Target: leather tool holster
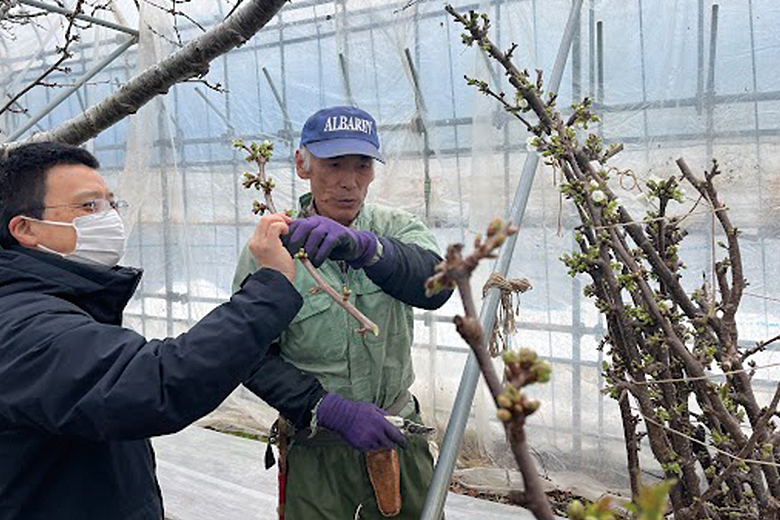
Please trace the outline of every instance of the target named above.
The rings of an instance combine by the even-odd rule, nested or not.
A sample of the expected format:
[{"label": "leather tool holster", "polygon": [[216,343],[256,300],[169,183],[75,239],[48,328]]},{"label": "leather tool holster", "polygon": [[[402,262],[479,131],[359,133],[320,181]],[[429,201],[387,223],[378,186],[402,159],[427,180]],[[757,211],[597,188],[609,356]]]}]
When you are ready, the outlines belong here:
[{"label": "leather tool holster", "polygon": [[367,470],[375,495],[379,510],[384,517],[391,517],[398,515],[401,509],[400,478],[400,466],[396,448],[368,452],[365,454]]}]

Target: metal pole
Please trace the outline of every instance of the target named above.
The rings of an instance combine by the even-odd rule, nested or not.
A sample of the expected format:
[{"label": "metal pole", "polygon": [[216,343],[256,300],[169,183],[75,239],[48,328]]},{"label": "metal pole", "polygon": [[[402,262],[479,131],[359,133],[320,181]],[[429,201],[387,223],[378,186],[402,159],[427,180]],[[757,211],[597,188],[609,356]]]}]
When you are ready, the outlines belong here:
[{"label": "metal pole", "polygon": [[[763,208],[764,204],[763,190],[765,186],[763,179],[763,175],[760,132],[760,120],[758,102],[754,100],[754,117],[756,160],[757,166],[758,188],[758,198],[759,202],[758,207]],[[752,81],[753,94],[758,93],[757,84],[756,53],[753,4],[752,0],[748,0],[748,10],[750,34]],[[767,261],[766,232],[764,222],[760,222],[758,226],[759,233],[762,271],[764,283],[768,283]],[[764,323],[769,324],[769,309],[767,300],[763,300]],[[765,329],[765,336],[769,331]]]},{"label": "metal pole", "polygon": [[21,136],[37,122],[48,114],[84,84],[101,71],[139,40],[135,37],[131,37],[124,43],[110,54],[104,58],[85,74],[76,81],[74,85],[63,91],[52,99],[45,107],[6,138],[4,142],[10,142],[15,140]]},{"label": "metal pole", "polygon": [[[604,93],[604,70],[603,47],[603,21],[596,22],[596,60],[597,76],[596,99],[598,108],[603,111],[605,102]],[[599,136],[603,138],[603,119],[599,118],[598,126]]]},{"label": "metal pole", "polygon": [[410,71],[411,81],[415,94],[416,114],[413,127],[416,132],[422,135],[423,139],[424,182],[424,207],[425,219],[427,223],[430,216],[430,200],[431,190],[430,167],[430,157],[431,153],[428,132],[423,117],[426,112],[426,108],[420,86],[419,81],[409,48],[407,46],[404,50],[406,60]]},{"label": "metal pole", "polygon": [[708,75],[706,90],[706,133],[707,137],[706,146],[706,160],[710,162],[712,155],[714,136],[714,118],[713,120],[715,100],[714,98],[715,92],[715,78],[716,54],[719,4],[712,5],[711,17],[710,40]]},{"label": "metal pole", "polygon": [[697,89],[696,93],[697,101],[697,114],[701,114],[702,106],[702,101],[704,85],[704,0],[698,0],[698,20],[697,25],[698,29],[697,46]]},{"label": "metal pole", "polygon": [[294,206],[297,202],[295,197],[294,180],[295,176],[294,169],[294,163],[292,155],[294,154],[294,139],[292,127],[288,112],[286,103],[278,91],[267,69],[263,66],[262,70],[277,103],[282,112],[284,129],[278,133],[279,136],[288,142],[291,155],[290,160],[293,166],[292,183],[291,191],[292,195],[292,203]]},{"label": "metal pole", "polygon": [[[77,14],[74,18],[97,25],[99,25],[137,37],[140,35],[138,31],[115,23],[90,16],[81,14]],[[75,16],[74,15],[73,11],[54,5],[47,4],[33,0],[19,0],[19,4],[23,4],[29,6],[56,13],[65,15],[71,17]]]},{"label": "metal pole", "polygon": [[293,207],[297,206],[298,200],[296,193],[296,181],[297,177],[294,158],[295,154],[295,142],[293,136],[293,131],[292,124],[287,111],[287,86],[285,50],[285,36],[284,31],[285,27],[284,18],[284,11],[277,14],[279,30],[279,43],[280,63],[281,85],[281,99],[284,104],[288,141],[288,162],[291,168],[290,182],[291,198],[291,204]]},{"label": "metal pole", "polygon": [[[421,520],[438,520],[442,513],[450,480],[464,433],[480,372],[475,356],[470,351],[454,403],[453,409],[421,517]],[[547,89],[556,93],[560,85],[562,76],[577,25],[583,0],[574,0],[572,6]],[[517,226],[521,225],[533,182],[539,158],[537,153],[528,153],[512,205],[511,219]],[[499,292],[492,288],[483,302],[479,318],[483,330],[492,330],[499,302]],[[503,275],[507,273],[517,239],[517,234],[510,236],[501,249],[495,271]]]},{"label": "metal pole", "polygon": [[194,91],[219,118],[225,123],[227,131],[230,136],[236,135],[236,131],[235,128],[229,120],[227,116],[211,101],[199,87],[195,87]]},{"label": "metal pole", "polygon": [[344,88],[348,104],[352,106],[357,106],[353,97],[353,96],[349,79],[348,69],[345,57],[343,53],[338,54]]},{"label": "metal pole", "polygon": [[595,20],[595,15],[594,0],[590,0],[589,13],[589,18],[588,22],[589,26],[589,56],[588,60],[589,72],[589,84],[588,95],[593,99],[595,95],[595,69],[596,65],[595,52],[596,39]]},{"label": "metal pole", "polygon": [[173,270],[173,255],[172,240],[173,232],[171,224],[171,203],[169,190],[170,164],[169,141],[162,138],[164,134],[164,121],[165,117],[164,110],[160,110],[157,119],[158,130],[157,135],[160,158],[162,201],[162,219],[164,266],[166,317],[167,333],[169,337],[174,335],[173,306],[174,292],[173,279],[174,275]]},{"label": "metal pole", "polygon": [[[603,22],[600,21],[596,23],[596,53],[595,57],[596,77],[596,101],[599,107],[604,107],[604,70],[603,47]],[[599,390],[598,411],[598,426],[599,424],[598,437],[599,447],[601,450],[604,434],[604,401],[606,397],[602,392],[604,379],[602,373],[603,351],[599,349],[598,358],[598,385]],[[598,135],[603,138],[603,123],[601,118],[598,124]],[[602,323],[602,316],[599,315],[599,327]]]},{"label": "metal pole", "polygon": [[645,106],[642,110],[643,120],[643,127],[645,142],[645,156],[646,162],[650,163],[649,156],[650,143],[649,130],[649,125],[648,110],[646,106],[647,100],[647,89],[646,66],[645,52],[644,29],[644,13],[642,0],[638,0],[639,35],[640,45],[640,59],[641,67],[642,89],[642,101]]},{"label": "metal pole", "polygon": [[[571,388],[572,392],[571,405],[572,429],[572,450],[574,462],[579,469],[582,462],[582,413],[581,390],[581,349],[582,331],[580,298],[582,291],[579,278],[574,278],[572,285],[572,360],[571,364],[572,370]],[[581,102],[582,80],[582,61],[581,56],[582,50],[581,45],[582,39],[581,24],[576,24],[573,37],[571,53],[572,79],[572,104]]]},{"label": "metal pole", "polygon": [[324,93],[325,91],[324,86],[323,65],[322,42],[322,37],[320,29],[320,26],[317,15],[317,4],[311,7],[313,8],[314,22],[314,26],[316,33],[317,53],[318,59],[317,66],[318,76],[319,98],[319,107],[325,107]]},{"label": "metal pole", "polygon": [[[458,221],[460,232],[461,241],[465,243],[465,230],[466,224],[464,215],[462,185],[460,155],[460,144],[457,117],[455,90],[454,83],[452,51],[451,50],[452,45],[447,45],[449,69],[452,124],[454,130],[455,144],[455,164],[457,176],[458,210]],[[447,33],[447,41],[450,41],[450,25],[446,13],[444,14]]]},{"label": "metal pole", "polygon": [[290,124],[290,120],[287,111],[286,103],[284,102],[277,89],[267,69],[268,68],[263,67],[262,70],[269,85],[271,89],[275,99],[278,105],[282,111],[283,119],[283,124],[285,128],[285,131],[287,131]]}]

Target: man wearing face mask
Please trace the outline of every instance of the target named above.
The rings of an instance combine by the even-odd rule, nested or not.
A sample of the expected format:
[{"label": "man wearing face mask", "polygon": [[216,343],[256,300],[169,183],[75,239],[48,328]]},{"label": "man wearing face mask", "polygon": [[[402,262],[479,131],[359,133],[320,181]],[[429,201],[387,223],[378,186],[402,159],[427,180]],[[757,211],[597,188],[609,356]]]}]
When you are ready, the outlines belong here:
[{"label": "man wearing face mask", "polygon": [[[289,217],[271,214],[261,219],[248,245],[258,268],[249,273],[229,302],[220,305],[182,336],[153,341],[121,326],[122,312],[140,282],[141,270],[117,266],[125,247],[124,227],[117,211],[124,204],[114,200],[97,170],[99,162],[84,149],[56,143],[35,143],[14,148],[0,163],[0,513],[2,520],[48,520],[58,518],[86,520],[161,520],[163,512],[149,437],[175,432],[214,409],[237,385],[281,374],[286,382],[275,389],[277,408],[301,428],[311,423],[314,407],[326,394],[316,379],[287,363],[267,348],[301,308],[302,298],[291,283],[296,266],[279,238],[288,232]],[[357,403],[352,408],[362,425],[383,417],[365,404]],[[396,432],[391,428],[367,432],[375,444],[390,443]],[[316,411],[316,419],[328,421],[328,410]],[[353,437],[360,426],[344,431]]]}]

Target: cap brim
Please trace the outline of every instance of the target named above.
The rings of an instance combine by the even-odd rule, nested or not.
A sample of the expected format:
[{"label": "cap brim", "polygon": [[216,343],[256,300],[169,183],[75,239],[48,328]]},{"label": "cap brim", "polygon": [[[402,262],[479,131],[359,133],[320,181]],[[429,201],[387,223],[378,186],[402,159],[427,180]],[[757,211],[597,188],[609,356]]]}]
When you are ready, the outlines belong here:
[{"label": "cap brim", "polygon": [[329,158],[347,155],[361,155],[371,157],[385,164],[384,155],[375,147],[370,143],[366,141],[358,139],[331,139],[324,141],[310,142],[304,146],[317,158]]}]

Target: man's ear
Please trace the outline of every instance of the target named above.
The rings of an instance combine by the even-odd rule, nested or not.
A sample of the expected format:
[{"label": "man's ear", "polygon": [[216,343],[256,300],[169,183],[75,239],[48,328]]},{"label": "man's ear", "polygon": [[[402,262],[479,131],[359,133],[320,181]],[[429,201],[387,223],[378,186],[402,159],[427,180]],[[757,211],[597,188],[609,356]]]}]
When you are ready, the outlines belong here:
[{"label": "man's ear", "polygon": [[40,244],[37,236],[32,228],[30,220],[21,216],[17,215],[10,220],[8,226],[10,234],[18,241],[20,245],[33,248]]},{"label": "man's ear", "polygon": [[311,176],[309,171],[304,167],[304,161],[300,151],[296,150],[295,155],[295,159],[296,171],[299,178],[306,180],[310,179]]}]

